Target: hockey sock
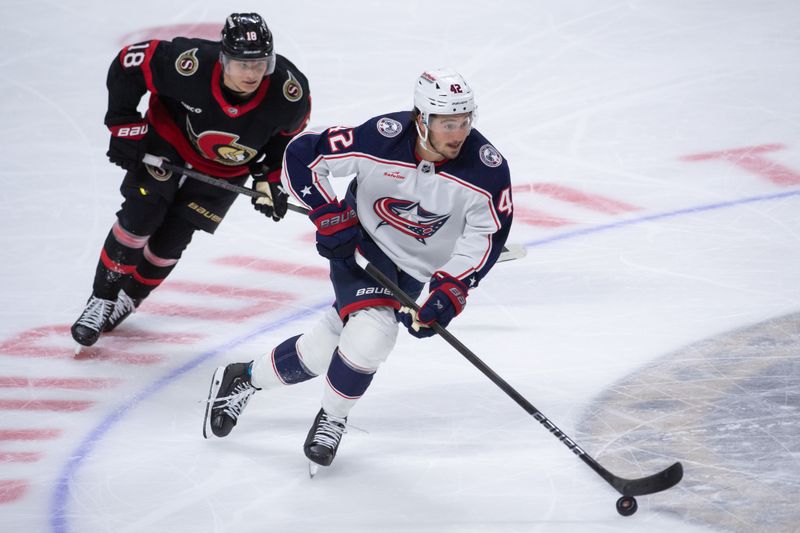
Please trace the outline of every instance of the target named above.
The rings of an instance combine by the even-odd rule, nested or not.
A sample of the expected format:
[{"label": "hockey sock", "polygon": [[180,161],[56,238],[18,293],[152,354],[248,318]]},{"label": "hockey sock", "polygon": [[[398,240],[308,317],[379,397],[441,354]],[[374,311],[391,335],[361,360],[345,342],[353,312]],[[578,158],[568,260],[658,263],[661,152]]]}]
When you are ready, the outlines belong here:
[{"label": "hockey sock", "polygon": [[306,381],[316,376],[307,369],[301,360],[297,346],[297,341],[300,337],[299,334],[284,341],[273,350],[271,358],[274,371],[279,380],[284,384],[294,384]]},{"label": "hockey sock", "polygon": [[377,369],[370,369],[359,367],[351,361],[337,348],[334,353],[326,376],[327,386],[324,393],[322,405],[326,412],[334,416],[345,418],[355,403],[367,390]]},{"label": "hockey sock", "polygon": [[120,283],[123,278],[133,273],[142,255],[142,250],[145,246],[149,236],[137,236],[125,230],[117,220],[109,232],[102,248],[96,271],[93,286],[93,291],[96,296],[105,299],[116,300],[120,287]]},{"label": "hockey sock", "polygon": [[163,258],[156,255],[151,251],[148,244],[144,249],[143,257],[133,272],[131,277],[123,281],[122,287],[128,295],[135,299],[141,300],[145,298],[157,287],[165,280],[175,267],[180,259]]}]

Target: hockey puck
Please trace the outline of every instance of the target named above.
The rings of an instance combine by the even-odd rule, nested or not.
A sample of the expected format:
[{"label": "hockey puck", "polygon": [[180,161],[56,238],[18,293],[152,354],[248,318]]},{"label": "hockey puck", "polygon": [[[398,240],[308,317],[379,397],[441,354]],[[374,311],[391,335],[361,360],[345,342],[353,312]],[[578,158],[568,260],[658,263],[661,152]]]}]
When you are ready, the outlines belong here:
[{"label": "hockey puck", "polygon": [[636,512],[638,508],[638,504],[635,498],[631,496],[622,496],[617,500],[616,504],[616,508],[619,514],[623,516],[631,516]]}]

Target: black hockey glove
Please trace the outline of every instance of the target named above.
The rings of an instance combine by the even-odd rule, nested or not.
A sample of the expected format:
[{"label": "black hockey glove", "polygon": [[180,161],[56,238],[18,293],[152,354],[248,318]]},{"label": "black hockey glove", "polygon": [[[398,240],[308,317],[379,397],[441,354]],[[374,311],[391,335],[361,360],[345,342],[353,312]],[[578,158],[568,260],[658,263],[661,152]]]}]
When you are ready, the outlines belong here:
[{"label": "black hockey glove", "polygon": [[110,161],[126,170],[132,170],[141,162],[145,152],[145,148],[142,140],[145,136],[149,127],[145,121],[115,125],[109,125],[109,129],[111,133],[109,148],[107,155]]},{"label": "black hockey glove", "polygon": [[280,178],[281,168],[265,174],[266,168],[259,164],[251,170],[251,175],[253,179],[252,187],[255,191],[266,195],[259,198],[252,197],[251,202],[256,210],[271,218],[276,222],[281,220],[286,214],[288,207],[288,200],[289,196],[281,185]]}]

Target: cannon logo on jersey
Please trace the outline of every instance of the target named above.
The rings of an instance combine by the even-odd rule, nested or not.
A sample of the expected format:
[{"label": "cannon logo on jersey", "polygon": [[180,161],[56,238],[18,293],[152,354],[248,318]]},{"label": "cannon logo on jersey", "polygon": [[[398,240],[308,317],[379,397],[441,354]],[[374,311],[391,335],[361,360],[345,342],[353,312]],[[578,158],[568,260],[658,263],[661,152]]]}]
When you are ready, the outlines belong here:
[{"label": "cannon logo on jersey", "polygon": [[499,152],[490,144],[484,144],[479,150],[479,155],[482,162],[487,166],[492,168],[497,167],[502,163],[503,159]]},{"label": "cannon logo on jersey", "polygon": [[287,70],[289,77],[283,84],[283,93],[286,99],[291,102],[297,102],[302,98],[303,94],[302,87],[292,73],[292,72]]},{"label": "cannon logo on jersey", "polygon": [[414,202],[387,197],[375,201],[374,210],[382,221],[377,225],[376,230],[383,226],[388,225],[404,233],[413,237],[422,244],[426,244],[425,240],[434,235],[449,219],[450,215],[439,215],[427,211],[421,207],[419,202]]},{"label": "cannon logo on jersey", "polygon": [[248,162],[257,155],[256,151],[246,146],[236,143],[240,136],[224,132],[214,131],[206,131],[199,135],[194,132],[187,114],[187,130],[189,138],[194,146],[202,155],[208,159],[227,166],[238,166]]},{"label": "cannon logo on jersey", "polygon": [[377,128],[380,133],[387,138],[391,138],[395,137],[401,133],[402,129],[402,124],[399,122],[390,118],[385,117],[380,119],[377,123]]},{"label": "cannon logo on jersey", "polygon": [[194,48],[181,53],[178,57],[175,63],[175,67],[178,73],[184,76],[191,76],[197,71],[199,64],[196,54],[198,48]]},{"label": "cannon logo on jersey", "polygon": [[[144,164],[147,171],[152,177],[158,181],[164,182],[169,180],[173,174],[172,171],[166,170],[162,168],[152,166],[148,164]],[[166,158],[164,158],[165,161],[170,161]]]}]

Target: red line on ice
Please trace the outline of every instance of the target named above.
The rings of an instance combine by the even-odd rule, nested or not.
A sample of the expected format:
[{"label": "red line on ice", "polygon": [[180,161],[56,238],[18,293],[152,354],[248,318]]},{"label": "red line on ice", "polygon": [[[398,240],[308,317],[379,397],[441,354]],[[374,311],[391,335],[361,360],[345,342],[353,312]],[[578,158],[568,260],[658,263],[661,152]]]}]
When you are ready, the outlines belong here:
[{"label": "red line on ice", "polygon": [[709,152],[684,156],[680,160],[692,162],[705,161],[718,159],[727,161],[749,172],[767,179],[780,186],[792,186],[800,184],[800,173],[778,163],[769,160],[761,154],[781,150],[786,146],[779,144],[762,145]]},{"label": "red line on ice", "polygon": [[559,227],[574,224],[573,221],[552,215],[538,210],[528,209],[516,206],[514,208],[514,222],[530,225],[544,227]]},{"label": "red line on ice", "polygon": [[45,440],[54,439],[60,436],[62,431],[58,429],[0,429],[0,441],[22,441]]},{"label": "red line on ice", "polygon": [[172,291],[190,293],[203,296],[210,296],[250,302],[241,307],[230,309],[225,308],[194,305],[162,304],[154,304],[148,307],[148,312],[168,316],[179,316],[207,320],[234,322],[242,321],[281,308],[287,303],[295,300],[295,296],[290,293],[226,285],[183,282],[172,282],[162,287],[161,292],[168,290]]},{"label": "red line on ice", "polygon": [[94,401],[74,400],[52,400],[20,399],[0,399],[0,410],[24,410],[71,412],[83,411],[94,405]]},{"label": "red line on ice", "polygon": [[522,184],[513,186],[512,191],[515,193],[536,193],[546,195],[558,200],[575,204],[592,210],[609,214],[617,214],[639,210],[640,208],[623,202],[599,195],[587,193],[566,186],[549,183],[532,183],[530,184]]},{"label": "red line on ice", "polygon": [[15,501],[23,497],[28,487],[28,482],[23,480],[0,480],[0,504],[10,503],[10,502]]},{"label": "red line on ice", "polygon": [[0,452],[0,462],[15,463],[30,463],[39,461],[43,455],[38,452]]},{"label": "red line on ice", "polygon": [[52,388],[78,390],[90,390],[111,388],[121,383],[123,380],[115,379],[89,378],[33,378],[8,376],[4,377],[0,376],[0,388]]},{"label": "red line on ice", "polygon": [[231,266],[261,272],[272,272],[282,274],[328,280],[330,271],[326,268],[302,265],[254,257],[242,256],[229,256],[220,258],[214,260],[213,263],[226,266]]}]

